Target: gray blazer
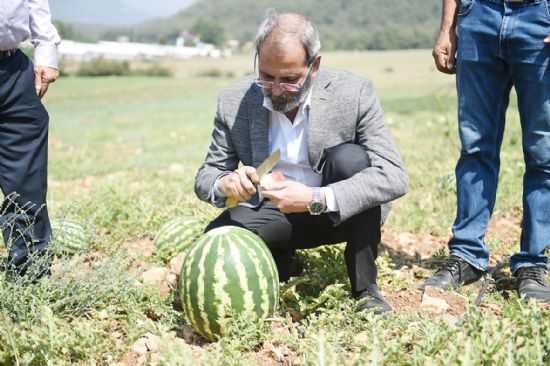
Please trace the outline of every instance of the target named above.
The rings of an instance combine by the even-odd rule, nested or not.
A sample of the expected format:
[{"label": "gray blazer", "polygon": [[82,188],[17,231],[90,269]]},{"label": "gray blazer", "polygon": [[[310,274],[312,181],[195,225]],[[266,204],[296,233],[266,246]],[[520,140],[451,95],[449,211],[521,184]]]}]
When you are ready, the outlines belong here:
[{"label": "gray blazer", "polygon": [[[406,194],[408,178],[402,161],[389,129],[384,123],[382,111],[371,82],[349,72],[324,68],[320,68],[314,81],[307,129],[309,161],[314,171],[320,173],[322,169],[321,158],[325,149],[346,142],[353,142],[364,147],[372,165],[349,179],[328,185],[333,189],[340,211],[330,215],[336,225],[365,210],[383,204],[383,219],[387,216],[390,206],[385,204]],[[253,83],[253,77],[245,77],[233,83],[220,93],[211,141],[205,161],[198,171],[195,181],[195,192],[200,199],[210,202],[219,207],[223,207],[226,200],[212,197],[213,184],[221,173],[237,169],[240,161],[243,165],[257,167],[268,157],[268,110],[263,107],[263,91]]]}]

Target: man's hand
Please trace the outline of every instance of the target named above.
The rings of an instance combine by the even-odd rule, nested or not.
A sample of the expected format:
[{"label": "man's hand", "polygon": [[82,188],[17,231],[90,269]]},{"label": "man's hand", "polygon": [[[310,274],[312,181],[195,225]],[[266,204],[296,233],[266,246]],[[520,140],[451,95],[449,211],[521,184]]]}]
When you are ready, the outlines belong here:
[{"label": "man's hand", "polygon": [[550,34],[548,34],[546,38],[545,38],[543,42],[547,45],[550,45]]},{"label": "man's hand", "polygon": [[251,198],[256,192],[256,188],[255,186],[259,184],[259,178],[255,168],[249,166],[245,166],[221,178],[218,182],[218,190],[227,197],[234,197],[241,201],[245,201]]},{"label": "man's hand", "polygon": [[52,83],[56,81],[59,75],[58,69],[48,67],[38,66],[34,66],[35,80],[35,87],[38,95],[41,99],[45,95],[48,89],[50,83]]},{"label": "man's hand", "polygon": [[457,46],[457,36],[454,28],[450,28],[449,30],[441,33],[439,38],[433,50],[432,54],[434,58],[437,69],[441,72],[448,74],[455,74],[455,58]]},{"label": "man's hand", "polygon": [[262,195],[266,198],[270,199],[277,207],[281,212],[288,213],[292,213],[307,212],[307,205],[312,199],[312,188],[295,181],[283,181],[281,182],[272,182],[266,186],[264,190],[262,190]]}]

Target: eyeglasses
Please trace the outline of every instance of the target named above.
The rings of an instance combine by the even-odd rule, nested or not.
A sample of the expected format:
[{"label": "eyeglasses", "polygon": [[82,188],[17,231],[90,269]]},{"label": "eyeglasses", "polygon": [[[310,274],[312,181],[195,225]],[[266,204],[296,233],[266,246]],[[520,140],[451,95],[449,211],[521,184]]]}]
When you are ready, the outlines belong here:
[{"label": "eyeglasses", "polygon": [[[254,79],[254,83],[261,88],[266,89],[273,89],[276,85],[284,91],[293,92],[297,92],[301,90],[305,82],[311,71],[313,65],[313,61],[311,61],[306,75],[304,78],[302,83],[278,83],[271,81],[265,81],[258,78]],[[254,62],[254,75],[256,72],[256,63],[257,57],[255,57]]]}]

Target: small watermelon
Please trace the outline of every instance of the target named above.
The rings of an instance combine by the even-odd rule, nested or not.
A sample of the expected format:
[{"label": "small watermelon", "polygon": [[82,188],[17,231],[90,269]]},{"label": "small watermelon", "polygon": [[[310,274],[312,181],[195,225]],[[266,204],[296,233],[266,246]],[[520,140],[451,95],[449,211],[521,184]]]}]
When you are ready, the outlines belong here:
[{"label": "small watermelon", "polygon": [[242,315],[256,319],[264,319],[273,315],[278,305],[279,283],[277,268],[269,250],[260,237],[245,229],[233,226],[225,226],[210,231],[202,236],[189,248],[182,267],[180,278],[180,293],[183,309],[192,327],[203,336],[211,340],[216,340],[226,333],[233,317]]},{"label": "small watermelon", "polygon": [[162,260],[167,261],[176,255],[183,252],[203,233],[204,229],[203,223],[199,219],[188,216],[183,216],[172,219],[163,225],[158,232],[154,240],[156,255],[160,257]]},{"label": "small watermelon", "polygon": [[51,221],[52,235],[51,249],[58,255],[72,255],[84,249],[88,246],[90,240],[90,236],[83,224],[78,221],[71,219],[60,219]]}]

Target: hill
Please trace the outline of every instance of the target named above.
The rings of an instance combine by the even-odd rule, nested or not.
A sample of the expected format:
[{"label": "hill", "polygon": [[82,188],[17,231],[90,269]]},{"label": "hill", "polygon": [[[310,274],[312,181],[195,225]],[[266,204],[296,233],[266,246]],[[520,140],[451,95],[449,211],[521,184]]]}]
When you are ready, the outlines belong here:
[{"label": "hill", "polygon": [[288,0],[275,1],[265,0],[200,0],[173,16],[145,23],[135,28],[117,31],[128,33],[134,40],[160,41],[169,39],[183,30],[189,29],[199,20],[204,19],[218,23],[224,28],[227,38],[245,41],[251,41],[268,7],[275,7],[280,11],[298,12],[307,16],[316,24],[321,34],[324,49],[383,49],[431,47],[438,31],[441,5],[439,1],[420,1],[414,2],[399,0],[303,0],[299,2]]}]

